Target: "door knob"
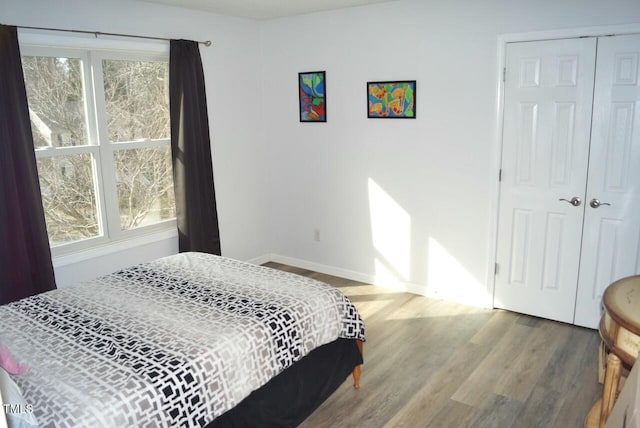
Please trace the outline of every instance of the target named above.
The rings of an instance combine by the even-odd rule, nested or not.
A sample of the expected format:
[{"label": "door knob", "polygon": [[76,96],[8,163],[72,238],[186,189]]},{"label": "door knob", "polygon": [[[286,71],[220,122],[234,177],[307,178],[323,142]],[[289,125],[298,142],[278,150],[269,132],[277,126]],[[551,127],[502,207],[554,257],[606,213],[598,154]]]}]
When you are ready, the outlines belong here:
[{"label": "door knob", "polygon": [[594,198],[589,202],[591,203],[589,205],[593,208],[597,208],[602,205],[606,205],[608,206],[612,205],[610,203],[602,202],[595,198]]},{"label": "door knob", "polygon": [[[569,200],[562,198],[558,199],[561,201],[565,201],[576,207],[580,206],[582,201],[581,202],[581,198],[577,197],[574,197],[570,200]],[[593,201],[592,202],[593,204]]]}]

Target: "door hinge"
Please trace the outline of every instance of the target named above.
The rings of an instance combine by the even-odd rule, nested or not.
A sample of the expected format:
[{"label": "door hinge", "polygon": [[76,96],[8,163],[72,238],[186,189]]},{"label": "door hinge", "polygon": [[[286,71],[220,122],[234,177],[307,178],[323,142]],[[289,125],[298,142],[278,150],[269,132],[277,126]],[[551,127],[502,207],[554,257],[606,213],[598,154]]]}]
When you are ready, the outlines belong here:
[{"label": "door hinge", "polygon": [[503,82],[506,82],[506,67],[503,68],[502,78]]},{"label": "door hinge", "polygon": [[502,169],[500,169],[499,172],[499,182],[503,181],[502,180]]},{"label": "door hinge", "polygon": [[495,263],[494,271],[494,275],[497,275],[499,272],[499,264],[497,263]]}]

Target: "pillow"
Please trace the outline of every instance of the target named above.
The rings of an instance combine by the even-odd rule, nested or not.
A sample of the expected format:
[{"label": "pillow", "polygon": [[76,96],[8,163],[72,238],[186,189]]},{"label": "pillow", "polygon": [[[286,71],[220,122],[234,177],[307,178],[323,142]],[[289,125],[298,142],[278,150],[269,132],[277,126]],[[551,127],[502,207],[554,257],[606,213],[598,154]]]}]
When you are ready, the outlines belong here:
[{"label": "pillow", "polygon": [[26,364],[19,364],[9,351],[7,347],[0,342],[0,368],[6,370],[9,374],[16,375],[24,374],[27,371],[28,367]]},{"label": "pillow", "polygon": [[6,416],[8,428],[37,428],[38,424],[33,412],[33,406],[27,402],[22,395],[20,388],[18,386],[4,369],[0,368],[0,400],[1,410]]}]

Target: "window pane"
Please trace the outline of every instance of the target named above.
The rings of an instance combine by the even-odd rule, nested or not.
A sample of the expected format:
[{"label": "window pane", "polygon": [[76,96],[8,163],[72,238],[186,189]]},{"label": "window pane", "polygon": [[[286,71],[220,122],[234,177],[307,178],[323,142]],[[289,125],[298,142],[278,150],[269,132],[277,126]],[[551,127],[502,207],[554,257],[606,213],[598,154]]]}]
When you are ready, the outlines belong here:
[{"label": "window pane", "polygon": [[85,102],[82,75],[82,61],[76,58],[54,57],[41,57],[27,56],[22,58],[23,68],[33,135],[35,147],[59,147],[84,145],[88,144],[85,113]]},{"label": "window pane", "polygon": [[103,60],[103,68],[106,106],[108,121],[108,137],[111,142],[119,142],[132,141],[143,139],[170,139],[170,132],[168,82],[168,64],[159,62],[143,62],[116,60]]},{"label": "window pane", "polygon": [[175,217],[175,204],[170,150],[169,146],[148,148],[119,150],[114,152],[116,167],[116,175],[120,213],[120,219],[121,229],[126,230],[152,224]]},{"label": "window pane", "polygon": [[67,243],[100,235],[98,223],[91,154],[80,154],[78,155],[38,159],[37,163],[43,203],[50,244],[53,246]]}]

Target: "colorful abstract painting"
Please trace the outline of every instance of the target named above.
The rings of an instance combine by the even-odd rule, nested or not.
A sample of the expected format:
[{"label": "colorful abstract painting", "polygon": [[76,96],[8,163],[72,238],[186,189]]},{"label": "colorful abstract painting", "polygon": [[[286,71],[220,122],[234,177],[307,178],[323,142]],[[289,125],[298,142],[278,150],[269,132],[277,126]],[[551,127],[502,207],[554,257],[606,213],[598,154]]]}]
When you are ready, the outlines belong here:
[{"label": "colorful abstract painting", "polygon": [[300,122],[326,122],[326,79],[324,70],[323,71],[307,72],[299,73],[299,90]]},{"label": "colorful abstract painting", "polygon": [[388,82],[367,82],[368,118],[405,118],[416,119],[416,81],[390,81]]}]

